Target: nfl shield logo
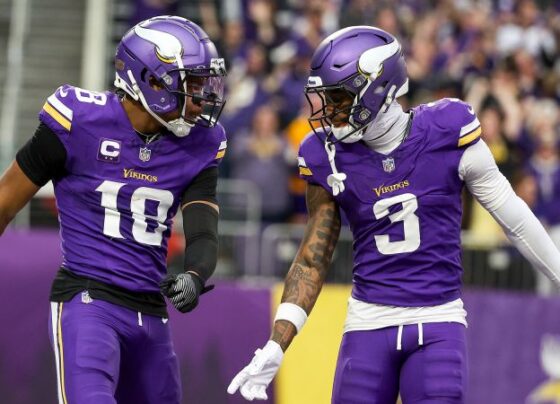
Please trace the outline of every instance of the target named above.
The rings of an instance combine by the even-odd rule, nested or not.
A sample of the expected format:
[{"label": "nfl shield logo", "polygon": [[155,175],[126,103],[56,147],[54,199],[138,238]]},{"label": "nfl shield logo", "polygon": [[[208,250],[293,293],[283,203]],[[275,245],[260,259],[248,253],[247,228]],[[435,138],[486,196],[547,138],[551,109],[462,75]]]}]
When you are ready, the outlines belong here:
[{"label": "nfl shield logo", "polygon": [[141,161],[146,162],[150,160],[151,154],[151,150],[146,147],[142,148],[140,148],[139,154],[139,158]]},{"label": "nfl shield logo", "polygon": [[394,171],[395,167],[395,163],[393,158],[391,157],[388,158],[383,160],[382,159],[383,167],[384,171],[388,173]]}]

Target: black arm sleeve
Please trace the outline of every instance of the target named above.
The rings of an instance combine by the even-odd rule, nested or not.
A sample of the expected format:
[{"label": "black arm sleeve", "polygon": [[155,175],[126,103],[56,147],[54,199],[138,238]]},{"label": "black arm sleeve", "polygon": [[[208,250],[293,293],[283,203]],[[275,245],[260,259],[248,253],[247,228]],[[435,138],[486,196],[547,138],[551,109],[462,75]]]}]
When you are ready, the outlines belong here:
[{"label": "black arm sleeve", "polygon": [[194,201],[204,201],[217,204],[216,191],[218,172],[217,168],[213,167],[202,171],[193,181],[183,195],[183,224],[186,241],[185,258],[185,270],[196,272],[205,283],[214,271],[217,262],[218,248],[218,213],[215,208],[203,203],[188,203]]},{"label": "black arm sleeve", "polygon": [[183,206],[188,203],[193,201],[200,200],[217,204],[216,192],[218,176],[218,167],[211,167],[200,172],[193,180],[182,196],[182,204]]},{"label": "black arm sleeve", "polygon": [[34,136],[16,153],[16,161],[22,170],[32,182],[38,186],[44,186],[49,180],[63,176],[66,173],[65,166],[67,155],[66,149],[56,134],[47,126],[42,122],[36,129]]}]

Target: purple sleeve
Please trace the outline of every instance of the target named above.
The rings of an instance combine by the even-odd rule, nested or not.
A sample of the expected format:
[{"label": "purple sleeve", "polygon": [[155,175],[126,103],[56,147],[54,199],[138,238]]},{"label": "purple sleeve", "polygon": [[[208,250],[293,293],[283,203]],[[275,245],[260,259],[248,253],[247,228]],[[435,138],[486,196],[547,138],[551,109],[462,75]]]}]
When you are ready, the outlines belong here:
[{"label": "purple sleeve", "polygon": [[63,85],[56,90],[52,95],[48,97],[39,114],[39,120],[43,123],[59,136],[63,142],[66,137],[71,133],[72,123],[74,117],[75,97],[75,93],[70,85]]},{"label": "purple sleeve", "polygon": [[472,107],[467,103],[458,99],[452,98],[446,98],[432,104],[428,104],[433,110],[434,120],[437,126],[445,128],[449,131],[449,142],[453,143],[454,147],[465,147],[476,143],[480,139],[481,131],[480,123]]},{"label": "purple sleeve", "polygon": [[318,152],[314,146],[314,142],[318,141],[314,134],[308,134],[301,143],[298,152],[298,165],[299,177],[311,184],[319,185],[319,181],[317,177],[318,173],[318,166],[317,162],[320,161],[321,156],[317,155]]},{"label": "purple sleeve", "polygon": [[224,127],[219,124],[213,130],[213,141],[210,147],[209,152],[209,161],[205,168],[218,167],[221,162],[226,154],[227,146],[227,139]]}]

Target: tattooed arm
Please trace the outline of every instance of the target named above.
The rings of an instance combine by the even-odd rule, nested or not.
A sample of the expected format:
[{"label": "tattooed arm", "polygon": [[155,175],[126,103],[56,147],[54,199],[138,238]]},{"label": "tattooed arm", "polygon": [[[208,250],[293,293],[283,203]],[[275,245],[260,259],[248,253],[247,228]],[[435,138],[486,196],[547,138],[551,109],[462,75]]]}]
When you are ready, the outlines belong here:
[{"label": "tattooed arm", "polygon": [[293,263],[286,277],[282,301],[277,313],[271,337],[265,346],[257,350],[251,362],[234,377],[227,390],[229,394],[233,394],[239,389],[242,396],[248,400],[263,400],[267,399],[266,389],[276,374],[282,361],[283,353],[288,347],[314,306],[326,277],[327,272],[340,231],[340,216],[337,204],[326,190],[319,186],[307,184],[306,200],[309,217],[304,237]]},{"label": "tattooed arm", "polygon": [[[320,186],[308,184],[306,192],[306,202],[309,215],[305,234],[299,249],[285,280],[282,303],[292,303],[304,309],[307,314],[311,312],[320,292],[328,271],[335,246],[339,236],[341,223],[338,207],[331,195],[325,189]],[[274,323],[271,339],[279,344],[284,352],[287,349],[297,332],[296,327],[291,322],[284,320],[279,320]]]}]

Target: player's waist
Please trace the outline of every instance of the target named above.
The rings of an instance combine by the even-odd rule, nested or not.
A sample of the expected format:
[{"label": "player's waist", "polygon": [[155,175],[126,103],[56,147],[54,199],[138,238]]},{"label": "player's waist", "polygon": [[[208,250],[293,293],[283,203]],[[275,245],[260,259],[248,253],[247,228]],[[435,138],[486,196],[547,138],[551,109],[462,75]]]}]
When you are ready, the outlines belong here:
[{"label": "player's waist", "polygon": [[418,272],[413,272],[406,274],[392,273],[389,268],[388,273],[373,274],[369,273],[364,276],[359,273],[354,272],[352,296],[358,300],[365,302],[389,306],[410,307],[436,306],[450,302],[461,297],[461,280],[459,272],[447,275],[441,273],[437,276],[426,276]]},{"label": "player's waist", "polygon": [[90,298],[107,301],[145,314],[166,317],[168,316],[165,301],[161,293],[151,292],[137,292],[101,281],[93,278],[79,275],[61,266],[52,284],[50,300],[58,302],[70,300],[73,296],[82,291],[88,290]]},{"label": "player's waist", "polygon": [[423,323],[448,322],[456,322],[467,326],[466,315],[462,300],[459,298],[443,304],[432,306],[408,307],[385,305],[381,304],[369,303],[350,297],[348,307],[347,315],[344,327],[344,332],[363,330],[371,330],[403,325]]},{"label": "player's waist", "polygon": [[[147,293],[159,293],[158,282],[166,271],[165,257],[160,254],[159,249],[145,248],[144,252],[138,249],[139,245],[125,241],[115,242],[109,250],[106,244],[96,243],[92,238],[90,246],[86,246],[88,239],[82,239],[79,244],[71,244],[67,243],[63,245],[63,267],[70,270],[73,274],[91,279],[129,291],[142,294]],[[129,244],[130,250],[125,246]]]}]

